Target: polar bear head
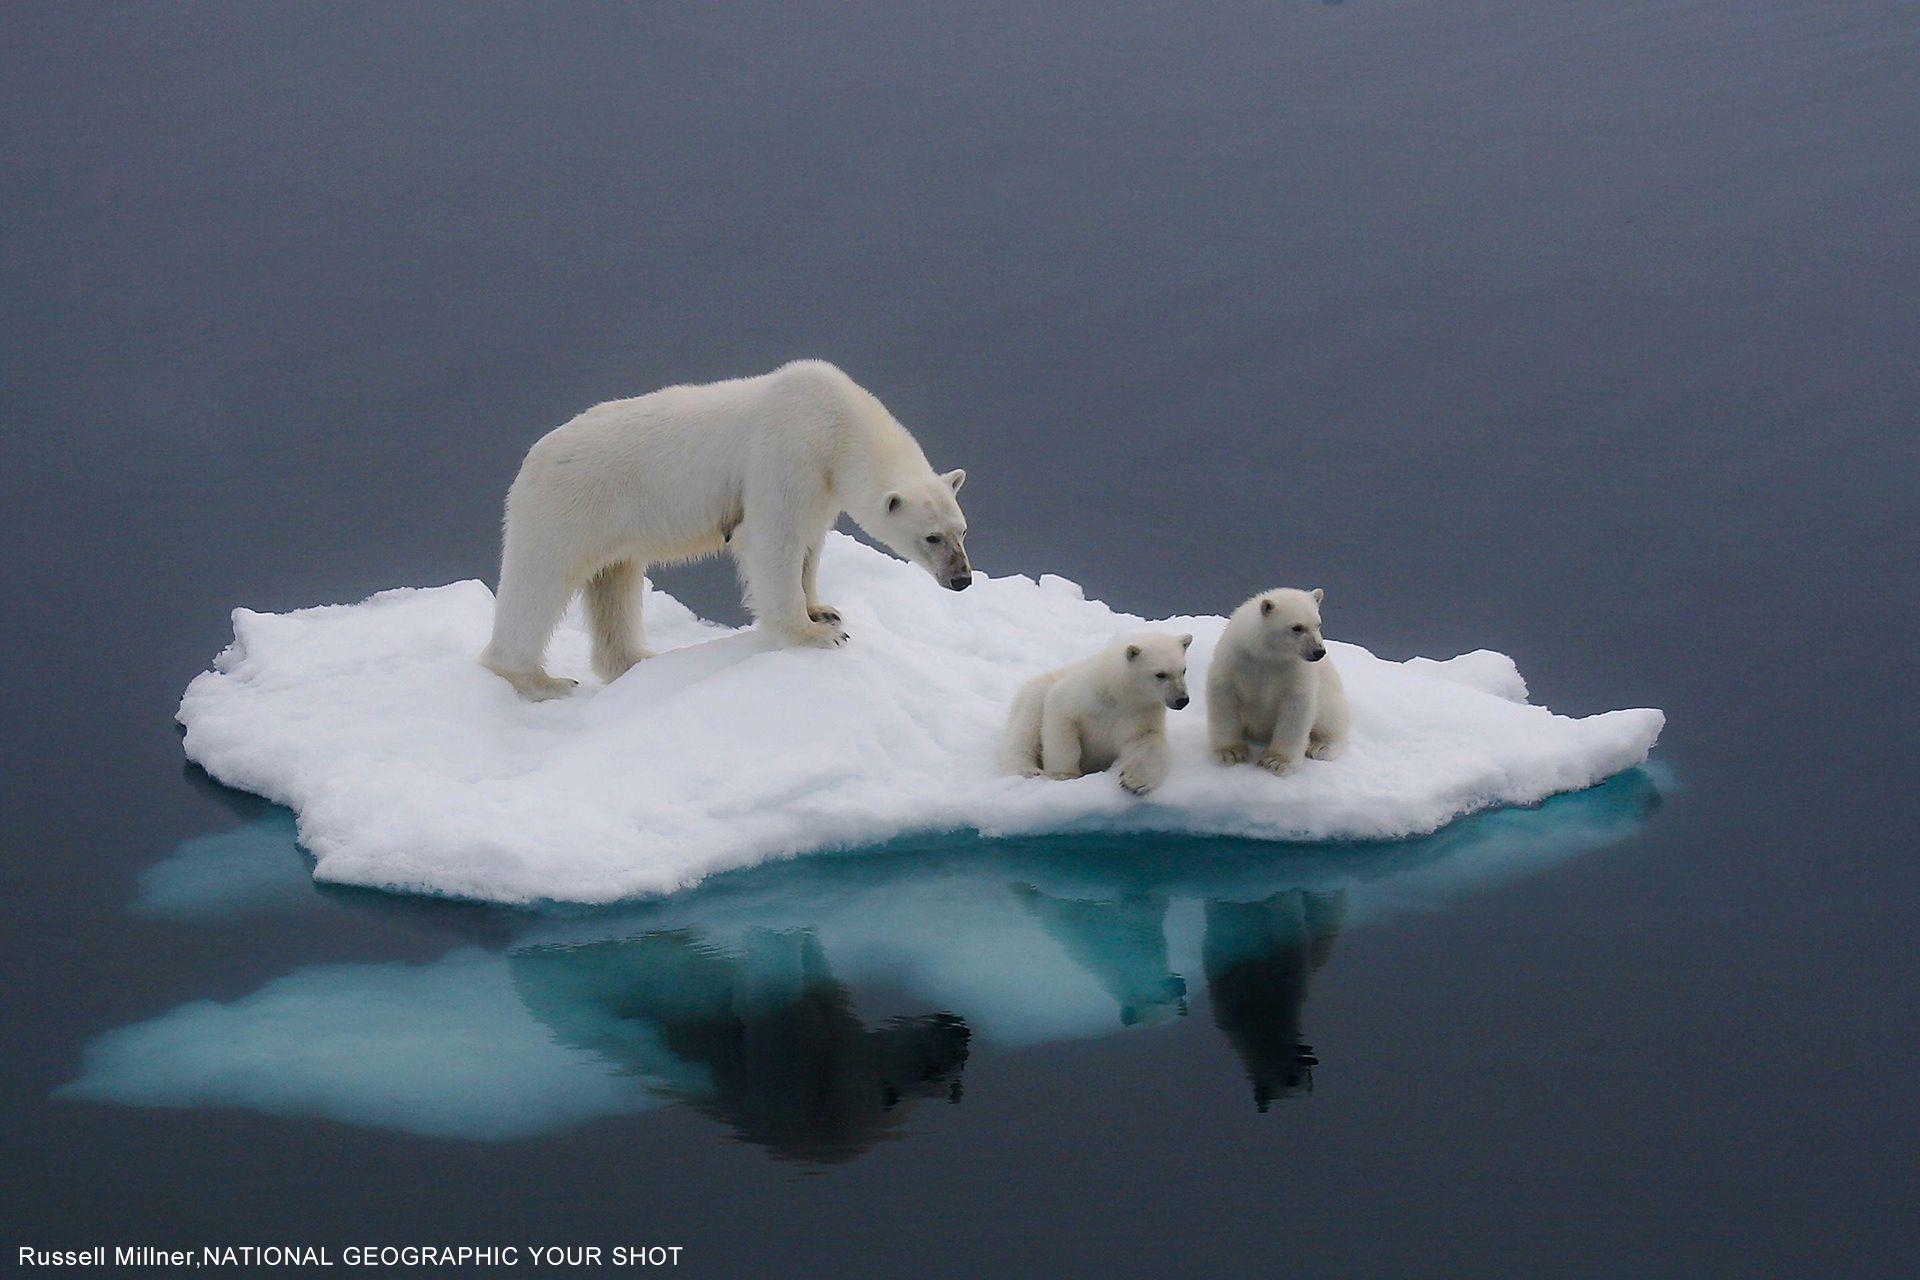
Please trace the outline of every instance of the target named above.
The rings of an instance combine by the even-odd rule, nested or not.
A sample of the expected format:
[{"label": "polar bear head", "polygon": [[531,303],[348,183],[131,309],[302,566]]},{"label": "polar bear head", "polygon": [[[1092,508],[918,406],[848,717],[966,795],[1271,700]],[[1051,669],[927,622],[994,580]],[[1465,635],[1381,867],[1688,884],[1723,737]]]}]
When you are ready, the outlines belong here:
[{"label": "polar bear head", "polygon": [[1127,691],[1137,695],[1142,702],[1159,701],[1171,709],[1180,710],[1189,704],[1186,680],[1187,653],[1193,638],[1191,634],[1176,635],[1154,632],[1143,632],[1130,637],[1117,648]]},{"label": "polar bear head", "polygon": [[965,470],[954,470],[886,493],[876,522],[862,525],[898,556],[922,567],[940,583],[953,590],[964,590],[971,584],[972,574],[965,549],[966,521],[956,496],[966,477]]},{"label": "polar bear head", "polygon": [[1310,591],[1282,588],[1263,593],[1246,607],[1257,612],[1261,635],[1269,652],[1278,657],[1294,657],[1316,663],[1327,655],[1321,627],[1320,605],[1325,592],[1317,587]]}]

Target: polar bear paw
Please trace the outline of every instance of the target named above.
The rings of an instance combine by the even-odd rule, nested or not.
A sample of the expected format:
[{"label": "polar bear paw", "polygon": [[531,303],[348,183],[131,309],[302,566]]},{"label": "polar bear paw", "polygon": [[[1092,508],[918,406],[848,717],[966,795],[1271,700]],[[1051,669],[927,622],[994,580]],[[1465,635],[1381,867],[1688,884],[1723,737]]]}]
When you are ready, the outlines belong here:
[{"label": "polar bear paw", "polygon": [[1159,779],[1152,774],[1144,770],[1123,766],[1118,773],[1118,783],[1124,789],[1135,796],[1144,795],[1153,789]]},{"label": "polar bear paw", "polygon": [[1321,761],[1330,761],[1339,757],[1344,752],[1345,744],[1337,740],[1313,739],[1305,752],[1308,758]]},{"label": "polar bear paw", "polygon": [[829,649],[843,647],[851,638],[838,622],[810,621],[808,625],[798,630],[795,636],[796,643],[802,646]]},{"label": "polar bear paw", "polygon": [[529,701],[540,702],[569,696],[579,683],[571,678],[555,677],[538,670],[532,671],[496,672],[506,679],[521,697]]},{"label": "polar bear paw", "polygon": [[1260,768],[1276,775],[1282,775],[1290,770],[1294,762],[1292,758],[1280,752],[1270,750],[1263,753],[1255,760],[1255,764]]},{"label": "polar bear paw", "polygon": [[1223,766],[1231,766],[1244,763],[1250,758],[1250,748],[1244,743],[1236,743],[1214,748],[1212,754],[1215,762]]},{"label": "polar bear paw", "polygon": [[594,670],[604,683],[612,684],[634,666],[655,656],[655,652],[643,646],[633,646],[615,653],[596,654],[593,661]]},{"label": "polar bear paw", "polygon": [[836,608],[823,604],[816,604],[808,608],[808,615],[811,621],[816,623],[839,624],[843,622],[842,616]]}]

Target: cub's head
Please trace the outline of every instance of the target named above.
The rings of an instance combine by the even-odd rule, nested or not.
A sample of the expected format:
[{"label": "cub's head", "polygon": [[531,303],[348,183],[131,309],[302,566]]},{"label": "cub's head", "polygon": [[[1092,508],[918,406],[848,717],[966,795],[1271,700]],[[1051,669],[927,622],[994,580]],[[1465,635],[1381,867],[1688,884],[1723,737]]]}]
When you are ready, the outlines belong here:
[{"label": "cub's head", "polygon": [[1120,648],[1120,655],[1130,688],[1146,697],[1156,697],[1171,709],[1180,710],[1189,704],[1186,680],[1187,652],[1193,638],[1190,634],[1175,635],[1153,632],[1143,632],[1129,638]]},{"label": "cub's head", "polygon": [[1319,587],[1309,591],[1281,588],[1264,592],[1245,606],[1257,618],[1265,647],[1276,656],[1296,657],[1312,663],[1323,659],[1327,653],[1322,633],[1320,607],[1325,594]]},{"label": "cub's head", "polygon": [[967,589],[973,578],[965,549],[966,521],[956,496],[966,477],[965,470],[955,470],[911,486],[889,492],[883,499],[877,521],[867,529],[898,556],[924,568],[941,584],[955,591]]}]

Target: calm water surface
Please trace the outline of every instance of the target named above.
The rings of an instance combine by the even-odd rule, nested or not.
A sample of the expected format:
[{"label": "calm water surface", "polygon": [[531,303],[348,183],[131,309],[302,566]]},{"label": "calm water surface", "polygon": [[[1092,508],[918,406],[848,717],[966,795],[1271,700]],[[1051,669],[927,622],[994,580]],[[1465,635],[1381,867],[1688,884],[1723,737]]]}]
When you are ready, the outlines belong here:
[{"label": "calm water surface", "polygon": [[[6,448],[5,1051],[0,1056],[0,1266],[24,1244],[664,1243],[698,1275],[1903,1276],[1915,1272],[1916,862],[1911,679],[1920,271],[1920,12],[1903,3],[1354,3],[1342,5],[605,8],[14,8],[0,22],[0,416]],[[500,495],[528,441],[596,399],[766,368],[800,354],[833,358],[882,395],[942,464],[969,468],[970,549],[987,572],[1057,572],[1142,615],[1221,609],[1274,581],[1328,586],[1330,632],[1395,657],[1493,647],[1516,655],[1540,702],[1573,713],[1655,704],[1671,717],[1654,764],[1591,791],[1391,846],[938,838],[766,867],[609,912],[516,912],[313,886],[287,814],[184,767],[171,717],[180,689],[229,637],[229,608],[282,609],[492,573]],[[713,616],[738,616],[724,568],[664,578]]]}]

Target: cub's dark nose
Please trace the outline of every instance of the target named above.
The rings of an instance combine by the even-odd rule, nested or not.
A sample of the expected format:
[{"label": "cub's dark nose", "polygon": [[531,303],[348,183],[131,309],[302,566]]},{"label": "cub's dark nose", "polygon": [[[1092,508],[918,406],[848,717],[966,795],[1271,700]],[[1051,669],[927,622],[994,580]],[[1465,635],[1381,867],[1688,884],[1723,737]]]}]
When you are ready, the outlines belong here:
[{"label": "cub's dark nose", "polygon": [[1190,699],[1186,696],[1181,696],[1170,704],[1173,709],[1177,710],[1182,709],[1189,705]]},{"label": "cub's dark nose", "polygon": [[1325,657],[1327,652],[1325,647],[1317,648],[1308,655],[1308,660],[1317,662]]},{"label": "cub's dark nose", "polygon": [[955,575],[949,580],[948,585],[954,591],[966,590],[971,584],[972,576],[970,572]]}]

